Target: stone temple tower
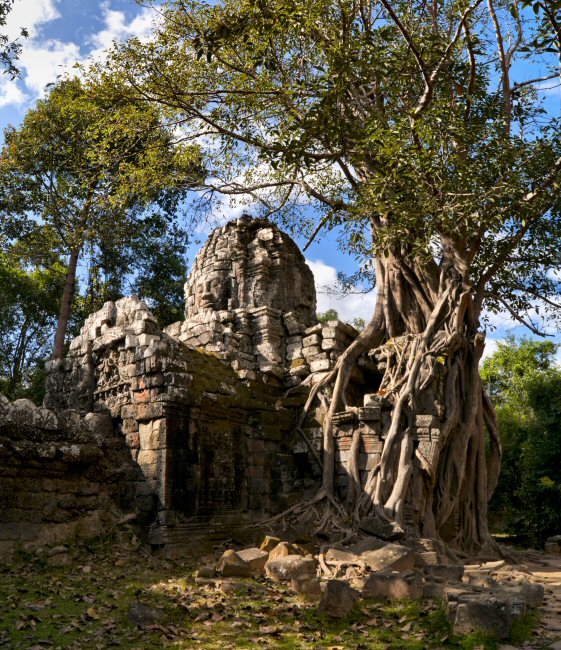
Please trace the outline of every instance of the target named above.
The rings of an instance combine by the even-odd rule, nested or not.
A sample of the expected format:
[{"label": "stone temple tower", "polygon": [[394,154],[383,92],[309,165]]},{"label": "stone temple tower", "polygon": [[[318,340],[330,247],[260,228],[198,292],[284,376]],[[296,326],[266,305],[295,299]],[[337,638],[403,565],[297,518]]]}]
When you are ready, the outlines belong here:
[{"label": "stone temple tower", "polygon": [[[314,278],[301,253],[291,238],[265,219],[253,219],[246,215],[214,231],[196,257],[191,274],[185,286],[186,306],[184,323],[174,325],[168,332],[192,347],[203,347],[229,361],[242,377],[254,379],[257,373],[262,373],[272,381],[290,382],[291,351],[292,337],[301,336],[306,329],[317,322]],[[293,382],[297,382],[299,363],[292,370]]]}]

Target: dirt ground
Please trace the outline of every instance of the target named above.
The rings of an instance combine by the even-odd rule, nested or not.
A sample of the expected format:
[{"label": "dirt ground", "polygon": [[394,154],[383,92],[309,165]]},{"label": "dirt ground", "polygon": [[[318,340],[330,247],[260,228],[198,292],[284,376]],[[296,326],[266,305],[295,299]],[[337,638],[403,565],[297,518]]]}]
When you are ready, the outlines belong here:
[{"label": "dirt ground", "polygon": [[527,554],[528,560],[524,564],[537,581],[544,585],[545,593],[544,603],[541,609],[540,623],[534,631],[532,639],[526,642],[521,646],[510,646],[506,645],[500,646],[500,650],[517,650],[521,647],[525,650],[541,650],[546,649],[561,650],[561,555],[551,555],[543,553],[533,553]]}]

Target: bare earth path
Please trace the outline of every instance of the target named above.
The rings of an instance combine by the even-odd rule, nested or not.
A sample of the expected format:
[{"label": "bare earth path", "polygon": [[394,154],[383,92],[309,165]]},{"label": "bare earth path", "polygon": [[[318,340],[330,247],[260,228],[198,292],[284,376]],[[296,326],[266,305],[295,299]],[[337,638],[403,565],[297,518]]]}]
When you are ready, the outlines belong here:
[{"label": "bare earth path", "polygon": [[[561,556],[544,554],[532,553],[532,561],[525,563],[535,580],[544,586],[545,592],[544,604],[541,609],[541,620],[534,633],[532,640],[528,641],[521,646],[525,650],[541,650],[546,649],[561,650]],[[500,650],[515,650],[514,646],[501,646]],[[535,561],[539,558],[539,562]]]}]

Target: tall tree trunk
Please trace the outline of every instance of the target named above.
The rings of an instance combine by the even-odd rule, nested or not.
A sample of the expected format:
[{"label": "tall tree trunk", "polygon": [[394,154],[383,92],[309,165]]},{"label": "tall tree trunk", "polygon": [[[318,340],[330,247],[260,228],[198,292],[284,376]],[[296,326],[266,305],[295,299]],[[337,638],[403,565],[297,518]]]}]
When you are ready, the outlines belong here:
[{"label": "tall tree trunk", "polygon": [[76,280],[76,273],[80,250],[71,251],[69,260],[62,298],[54,341],[52,360],[61,359],[63,355],[63,348],[71,310]]},{"label": "tall tree trunk", "polygon": [[[381,459],[362,484],[353,485],[360,478],[357,453],[350,453],[347,468],[351,488],[346,504],[358,519],[368,516],[399,524],[410,537],[438,538],[459,549],[473,551],[493,544],[487,528],[487,503],[498,476],[501,451],[494,411],[480,379],[478,366],[484,346],[484,335],[478,332],[478,319],[473,306],[473,290],[459,260],[444,261],[439,266],[394,253],[377,261],[377,307],[372,321],[339,360],[331,402],[324,421],[324,490],[333,494],[333,414],[345,406],[344,394],[353,366],[365,349],[373,348],[384,377],[377,393],[385,409],[391,409],[391,423],[385,428]],[[352,447],[356,452],[360,441],[354,437]],[[485,426],[489,433],[490,443],[487,449]]]}]

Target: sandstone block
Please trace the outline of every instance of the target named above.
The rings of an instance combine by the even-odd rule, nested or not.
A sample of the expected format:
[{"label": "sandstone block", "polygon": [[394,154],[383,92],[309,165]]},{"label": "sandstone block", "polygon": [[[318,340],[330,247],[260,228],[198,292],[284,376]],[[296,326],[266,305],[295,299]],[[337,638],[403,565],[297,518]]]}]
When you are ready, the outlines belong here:
[{"label": "sandstone block", "polygon": [[302,341],[302,345],[304,348],[308,348],[312,346],[318,346],[318,351],[320,345],[321,347],[322,337],[318,334],[314,333],[314,334],[304,337]]},{"label": "sandstone block", "polygon": [[359,420],[364,421],[379,421],[381,417],[381,408],[378,406],[370,406],[366,407],[360,407],[358,410],[358,416]]},{"label": "sandstone block", "polygon": [[320,600],[317,610],[319,614],[324,614],[333,618],[344,618],[350,614],[356,601],[359,597],[360,593],[345,582],[340,580],[329,580],[327,583]]},{"label": "sandstone block", "polygon": [[438,428],[439,422],[437,418],[433,415],[417,415],[415,419],[415,423],[417,428],[428,428],[426,429],[434,428]]},{"label": "sandstone block", "polygon": [[464,573],[464,566],[460,564],[433,564],[425,566],[424,571],[425,575],[431,578],[439,578],[445,581],[452,582],[460,582]]},{"label": "sandstone block", "polygon": [[348,550],[334,548],[330,548],[325,552],[324,557],[326,562],[329,563],[354,564],[359,565],[363,562],[360,556]]},{"label": "sandstone block", "polygon": [[251,577],[251,570],[249,565],[233,550],[229,549],[223,553],[218,562],[217,567],[217,571],[225,577]]},{"label": "sandstone block", "polygon": [[269,553],[269,559],[272,560],[281,557],[285,557],[289,555],[299,555],[297,548],[293,545],[285,541],[282,541],[272,548]]},{"label": "sandstone block", "polygon": [[377,599],[398,600],[416,600],[422,597],[423,593],[423,583],[420,575],[414,572],[400,573],[377,572],[369,575],[364,581],[361,592],[363,596]]},{"label": "sandstone block", "polygon": [[501,639],[506,639],[510,634],[514,621],[520,619],[526,612],[527,607],[524,603],[483,593],[465,595],[456,603],[449,604],[448,613],[452,623],[454,634],[470,634],[478,632],[482,632],[493,635]]},{"label": "sandstone block", "polygon": [[237,555],[248,565],[251,576],[255,578],[263,576],[265,573],[265,565],[269,557],[269,553],[257,548],[248,549],[237,551]]},{"label": "sandstone block", "polygon": [[303,557],[299,555],[288,555],[269,560],[265,566],[266,575],[270,578],[282,581],[294,580],[303,580],[312,578],[316,575],[317,565],[317,561],[314,557],[310,556]]},{"label": "sandstone block", "polygon": [[415,562],[415,556],[413,550],[407,547],[396,544],[389,544],[381,548],[362,554],[362,558],[372,571],[408,571],[413,569]]},{"label": "sandstone block", "polygon": [[273,550],[279,544],[281,540],[279,538],[267,535],[263,540],[259,548],[263,551],[269,552]]}]

